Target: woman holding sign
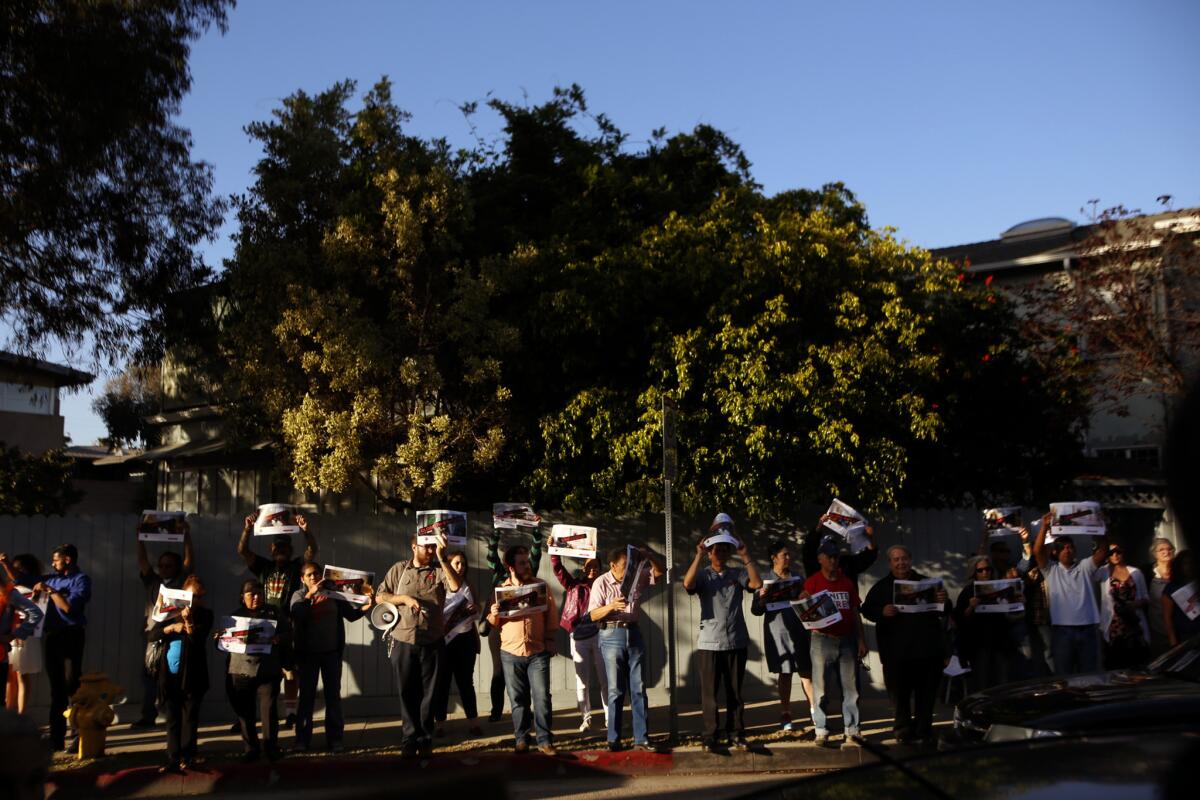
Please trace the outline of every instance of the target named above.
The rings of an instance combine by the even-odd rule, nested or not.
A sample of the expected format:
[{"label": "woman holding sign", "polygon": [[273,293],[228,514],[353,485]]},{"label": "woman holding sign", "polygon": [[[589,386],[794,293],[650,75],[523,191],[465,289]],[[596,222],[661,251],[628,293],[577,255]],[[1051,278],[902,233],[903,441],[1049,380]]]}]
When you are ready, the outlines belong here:
[{"label": "woman holding sign", "polygon": [[[551,556],[551,565],[556,578],[565,591],[559,625],[569,636],[571,655],[575,667],[577,704],[581,715],[580,731],[584,732],[591,727],[591,687],[598,681],[601,697],[605,698],[604,715],[607,730],[609,712],[606,699],[608,692],[604,660],[599,647],[598,627],[590,622],[588,615],[589,601],[593,585],[601,573],[600,564],[596,556],[587,557],[578,575],[572,574],[563,565],[555,543],[555,531],[547,539],[547,549]],[[555,526],[557,530],[570,526]],[[594,541],[595,528],[591,530]]]},{"label": "woman holding sign", "polygon": [[[1010,681],[1018,654],[1017,645],[1012,632],[1014,621],[1004,612],[991,613],[987,595],[976,590],[980,587],[1000,591],[991,561],[985,556],[976,556],[968,561],[966,579],[956,602],[954,617],[958,630],[959,655],[972,668],[969,678],[972,693]],[[1013,569],[1012,577],[1019,582]]]},{"label": "woman holding sign", "polygon": [[156,622],[147,632],[147,642],[162,642],[155,672],[158,683],[158,701],[166,716],[167,742],[167,763],[158,772],[184,772],[196,756],[198,740],[199,708],[209,685],[206,649],[204,645],[213,627],[213,613],[201,604],[205,591],[199,578],[192,574],[184,581],[182,589],[191,594],[191,604],[174,614]]},{"label": "woman holding sign", "polygon": [[770,543],[769,550],[773,573],[767,577],[762,588],[752,598],[751,613],[757,616],[764,616],[764,637],[768,671],[776,675],[781,707],[781,726],[784,731],[793,731],[790,705],[793,675],[799,675],[803,692],[811,708],[813,702],[812,669],[810,650],[810,633],[804,627],[794,607],[785,597],[777,604],[768,602],[767,591],[774,587],[781,592],[786,592],[789,585],[797,585],[799,591],[803,591],[804,575],[792,573],[792,553],[788,542],[780,540]]}]

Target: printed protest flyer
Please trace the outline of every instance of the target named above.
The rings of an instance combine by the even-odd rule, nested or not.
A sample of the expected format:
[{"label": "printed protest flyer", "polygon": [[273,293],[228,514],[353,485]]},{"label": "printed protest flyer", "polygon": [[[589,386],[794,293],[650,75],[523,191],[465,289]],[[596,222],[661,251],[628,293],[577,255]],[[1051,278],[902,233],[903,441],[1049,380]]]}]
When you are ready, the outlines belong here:
[{"label": "printed protest flyer", "polygon": [[223,652],[238,654],[266,654],[271,652],[272,646],[271,641],[276,634],[276,624],[274,620],[234,616],[222,618],[223,629],[219,633],[217,641],[217,649]]},{"label": "printed protest flyer", "polygon": [[536,531],[540,524],[541,518],[528,503],[493,503],[493,526],[497,529],[515,529],[524,528]]},{"label": "printed protest flyer", "polygon": [[651,563],[636,546],[627,544],[625,572],[620,587],[620,594],[629,605],[637,601],[639,581],[643,573],[651,568]]},{"label": "printed protest flyer", "polygon": [[155,622],[161,622],[172,616],[178,615],[183,609],[192,606],[192,591],[172,589],[160,586],[152,617]]},{"label": "printed protest flyer", "polygon": [[867,521],[864,516],[847,504],[835,498],[826,513],[820,518],[820,522],[843,538],[847,543],[851,552],[856,553],[860,552],[868,546],[869,540],[866,535],[866,529]]},{"label": "printed protest flyer", "polygon": [[999,538],[1019,533],[1023,525],[1023,512],[1021,507],[999,507],[986,509],[983,513],[985,526],[989,534],[989,538]]},{"label": "printed protest flyer", "polygon": [[495,602],[501,607],[497,615],[503,619],[516,618],[546,611],[548,607],[547,592],[547,586],[542,580],[533,583],[519,586],[503,586],[495,588]]},{"label": "printed protest flyer", "polygon": [[799,595],[803,593],[804,580],[797,577],[782,579],[763,580],[762,599],[767,611],[777,611],[785,609],[799,601]]},{"label": "printed protest flyer", "polygon": [[143,510],[138,526],[138,539],[145,542],[182,542],[184,538],[182,524],[187,512],[179,511]]},{"label": "printed protest flyer", "polygon": [[975,608],[975,613],[1003,613],[1023,611],[1024,607],[1023,581],[1018,578],[987,581],[974,581],[974,596],[978,601]]},{"label": "printed protest flyer", "polygon": [[465,547],[467,543],[467,515],[463,512],[450,510],[439,509],[435,510],[421,510],[416,513],[418,545],[437,544],[437,536],[440,532],[446,536],[448,547]]},{"label": "printed protest flyer", "polygon": [[893,603],[901,613],[918,613],[935,612],[942,610],[942,605],[937,599],[937,594],[942,588],[942,579],[924,579],[919,581],[901,580],[894,580],[894,589]]},{"label": "printed protest flyer", "polygon": [[42,594],[35,597],[35,592],[30,588],[22,586],[13,587],[26,599],[34,603],[42,613],[42,618],[29,638],[38,638],[42,637],[49,600],[48,595]]},{"label": "printed protest flyer", "polygon": [[254,536],[281,535],[299,533],[300,529],[295,520],[295,506],[287,504],[272,503],[258,506],[258,515],[254,523],[253,532]]},{"label": "printed protest flyer", "polygon": [[548,550],[548,554],[583,559],[596,558],[597,546],[597,529],[593,527],[560,524],[556,524],[552,527],[551,538],[551,544]]},{"label": "printed protest flyer", "polygon": [[375,583],[375,576],[373,572],[363,571],[329,565],[325,565],[323,575],[325,590],[328,594],[340,597],[355,605],[362,605],[368,602],[369,596],[365,593],[364,588],[373,588]]},{"label": "printed protest flyer", "polygon": [[443,613],[444,617],[445,642],[449,642],[453,638],[462,633],[466,633],[475,623],[479,616],[479,611],[468,602],[467,593],[459,593],[449,598]]},{"label": "printed protest flyer", "polygon": [[805,629],[810,630],[820,630],[841,621],[842,616],[832,595],[827,590],[823,590],[796,602],[795,608]]},{"label": "printed protest flyer", "polygon": [[1172,593],[1171,597],[1176,604],[1190,620],[1194,620],[1200,617],[1200,593],[1197,582],[1192,582]]},{"label": "printed protest flyer", "polygon": [[1055,537],[1068,536],[1103,536],[1106,532],[1106,524],[1100,503],[1085,501],[1084,502],[1050,503],[1050,509],[1052,516],[1050,533]]}]

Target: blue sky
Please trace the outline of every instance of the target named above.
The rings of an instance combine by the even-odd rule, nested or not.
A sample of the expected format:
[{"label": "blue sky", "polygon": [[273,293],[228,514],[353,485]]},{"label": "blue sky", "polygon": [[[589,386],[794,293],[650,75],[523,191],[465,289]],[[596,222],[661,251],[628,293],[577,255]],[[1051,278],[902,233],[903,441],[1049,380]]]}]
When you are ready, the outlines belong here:
[{"label": "blue sky", "polygon": [[[385,73],[392,79],[395,102],[413,115],[408,132],[469,145],[470,133],[457,105],[491,95],[514,102],[542,103],[555,85],[581,84],[593,111],[606,113],[638,146],[656,126],[679,132],[703,122],[722,129],[743,147],[767,193],[841,180],[866,204],[872,225],[896,227],[899,237],[926,248],[989,239],[1017,222],[1046,215],[1082,219],[1080,209],[1091,199],[1153,211],[1158,194],[1174,194],[1176,207],[1200,206],[1200,110],[1195,89],[1200,73],[1200,3],[1184,0],[1061,2],[700,2],[430,2],[242,0],[224,37],[214,31],[197,43],[192,54],[193,87],[181,119],[194,134],[194,155],[213,164],[219,193],[243,192],[258,153],[241,129],[251,121],[267,118],[285,96],[301,88],[312,93],[348,77],[364,90]],[[104,433],[90,410],[90,395],[65,397],[68,433],[80,444]],[[229,225],[206,251],[214,265],[231,253]],[[494,118],[481,117],[483,133],[496,133]]]}]

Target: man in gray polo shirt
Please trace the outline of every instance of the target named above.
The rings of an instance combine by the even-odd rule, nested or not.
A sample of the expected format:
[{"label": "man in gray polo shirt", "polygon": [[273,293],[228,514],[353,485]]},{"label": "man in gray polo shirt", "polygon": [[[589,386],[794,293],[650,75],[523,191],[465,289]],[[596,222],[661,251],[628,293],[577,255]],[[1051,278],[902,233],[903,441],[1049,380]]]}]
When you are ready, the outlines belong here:
[{"label": "man in gray polo shirt", "polygon": [[1099,614],[1094,586],[1094,573],[1105,561],[1107,553],[1107,537],[1094,537],[1092,555],[1077,562],[1075,542],[1069,537],[1059,537],[1048,548],[1044,541],[1051,524],[1051,514],[1047,514],[1042,520],[1033,548],[1033,554],[1044,577],[1049,599],[1052,656],[1055,673],[1060,676],[1097,671],[1099,667]]},{"label": "man in gray polo shirt", "polygon": [[[715,518],[708,537],[698,543],[696,555],[683,580],[685,591],[699,596],[701,607],[700,632],[697,647],[699,660],[704,728],[704,747],[712,753],[721,743],[717,697],[720,686],[724,687],[726,700],[725,739],[731,740],[740,748],[746,748],[742,687],[745,673],[749,637],[743,613],[744,594],[761,588],[762,580],[745,544],[733,536],[733,521],[726,513]],[[735,549],[745,568],[728,567],[727,562]],[[707,557],[708,566],[700,567]]]}]

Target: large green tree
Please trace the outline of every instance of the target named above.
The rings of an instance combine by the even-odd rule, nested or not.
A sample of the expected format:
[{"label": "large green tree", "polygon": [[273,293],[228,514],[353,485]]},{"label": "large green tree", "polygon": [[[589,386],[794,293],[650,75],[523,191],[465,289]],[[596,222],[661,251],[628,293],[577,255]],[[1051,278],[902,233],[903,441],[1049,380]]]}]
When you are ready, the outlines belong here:
[{"label": "large green tree", "polygon": [[190,159],[190,134],[174,121],[191,81],[188,63],[190,44],[212,25],[223,29],[234,0],[6,0],[0,7],[0,243],[0,315],[10,328],[10,347],[37,353],[53,340],[72,347],[90,339],[95,355],[116,362],[134,342],[157,349],[163,299],[170,293],[200,283],[210,274],[193,249],[220,224],[223,203],[211,196],[211,169]]},{"label": "large green tree", "polygon": [[[841,184],[764,196],[736,142],[707,126],[671,136],[657,130],[639,150],[573,86],[535,107],[495,101],[465,111],[499,115],[501,139],[455,152],[443,141],[412,138],[383,81],[352,112],[353,84],[289,98],[271,120],[248,128],[265,149],[252,189],[239,204],[240,233],[225,285],[229,312],[222,334],[225,386],[238,428],[279,440],[292,478],[301,488],[341,490],[358,480],[398,508],[439,500],[482,504],[511,494],[570,509],[646,510],[659,506],[659,403],[667,391],[678,399],[682,502],[687,511],[723,506],[753,514],[777,514],[837,494],[873,510],[909,499],[954,504],[997,494],[1019,496],[1063,478],[1065,460],[1046,459],[1049,448],[1070,445],[1079,410],[1049,382],[1050,356],[1029,359],[1015,316],[949,265],[870,227],[863,205]],[[1003,474],[987,437],[1004,437]],[[941,453],[953,453],[954,468],[931,475]],[[971,414],[982,401],[988,416]]]}]

